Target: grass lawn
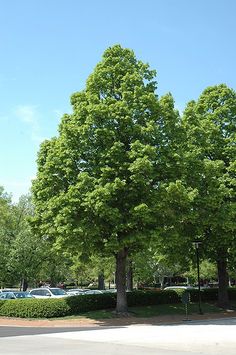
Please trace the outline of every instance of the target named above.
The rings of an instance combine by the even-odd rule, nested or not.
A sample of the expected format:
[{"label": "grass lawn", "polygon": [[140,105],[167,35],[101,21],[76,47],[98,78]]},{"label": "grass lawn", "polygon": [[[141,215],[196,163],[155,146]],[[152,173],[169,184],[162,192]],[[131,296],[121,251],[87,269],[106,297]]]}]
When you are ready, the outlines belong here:
[{"label": "grass lawn", "polygon": [[[144,318],[157,316],[170,315],[181,315],[185,316],[185,305],[181,304],[164,304],[160,305],[133,307],[129,308],[130,315],[139,318]],[[74,319],[84,317],[82,318],[87,318],[96,320],[101,319],[107,319],[116,318],[114,311],[114,309],[110,310],[101,310],[86,312],[76,316],[77,315],[65,317],[62,319]],[[202,309],[203,313],[219,313],[219,314],[224,312],[224,310],[211,303],[202,303]],[[188,306],[188,313],[189,315],[198,313],[199,309],[198,307],[198,303],[190,303]],[[232,309],[236,309],[233,306]]]}]

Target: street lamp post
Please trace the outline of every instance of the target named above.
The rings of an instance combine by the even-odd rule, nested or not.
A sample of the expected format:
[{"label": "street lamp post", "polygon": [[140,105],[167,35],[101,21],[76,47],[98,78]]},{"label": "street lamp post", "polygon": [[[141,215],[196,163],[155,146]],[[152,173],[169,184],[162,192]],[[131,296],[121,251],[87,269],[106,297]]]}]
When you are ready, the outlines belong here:
[{"label": "street lamp post", "polygon": [[196,239],[193,243],[194,246],[196,251],[197,270],[198,284],[198,302],[199,310],[199,314],[203,314],[201,306],[201,299],[200,282],[200,276],[199,259],[199,246],[201,243],[201,241],[197,240]]}]

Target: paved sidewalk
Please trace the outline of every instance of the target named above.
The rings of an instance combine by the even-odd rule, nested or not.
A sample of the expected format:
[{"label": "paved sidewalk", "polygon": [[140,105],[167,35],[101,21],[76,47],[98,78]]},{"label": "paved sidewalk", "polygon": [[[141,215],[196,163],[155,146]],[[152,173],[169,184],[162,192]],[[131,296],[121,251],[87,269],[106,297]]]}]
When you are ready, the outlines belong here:
[{"label": "paved sidewalk", "polygon": [[56,333],[43,336],[51,339],[66,339],[99,343],[125,344],[128,346],[141,346],[147,349],[156,349],[175,350],[185,352],[198,352],[204,354],[235,354],[236,338],[235,340],[236,324],[236,318],[231,318],[223,321],[219,320],[201,321],[186,324],[172,325],[156,325],[152,326],[148,325],[134,325],[123,327],[118,329],[94,330],[79,332],[73,332],[58,334]]},{"label": "paved sidewalk", "polygon": [[114,327],[107,329],[104,327],[97,327],[96,329],[59,333],[55,332],[52,334],[47,334],[7,337],[1,338],[0,347],[0,354],[17,355],[72,355],[76,354],[89,355],[119,355],[149,355],[153,354],[164,355],[220,355],[224,354],[231,355],[235,355],[236,341],[236,318],[224,318],[217,320],[190,321],[184,324],[160,325],[133,325]]}]

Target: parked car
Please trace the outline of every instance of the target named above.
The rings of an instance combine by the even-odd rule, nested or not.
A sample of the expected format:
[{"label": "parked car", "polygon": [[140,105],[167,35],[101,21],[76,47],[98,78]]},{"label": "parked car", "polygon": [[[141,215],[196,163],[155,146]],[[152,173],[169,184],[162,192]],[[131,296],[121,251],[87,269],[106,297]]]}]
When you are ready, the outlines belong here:
[{"label": "parked car", "polygon": [[29,292],[17,291],[13,291],[9,292],[2,292],[0,295],[0,299],[6,300],[15,299],[30,299],[34,298]]},{"label": "parked car", "polygon": [[68,295],[73,295],[71,296],[76,295],[80,295],[86,293],[87,291],[91,291],[89,289],[75,288],[76,289],[72,289],[66,290],[66,291]]},{"label": "parked car", "polygon": [[96,290],[86,289],[70,289],[66,291],[68,295],[72,295],[70,296],[76,295],[80,295],[95,294],[99,294],[104,293],[100,290]]},{"label": "parked car", "polygon": [[89,295],[94,294],[100,294],[104,293],[100,290],[89,290],[83,293],[85,295],[91,294]]},{"label": "parked car", "polygon": [[104,289],[106,290],[101,290],[102,293],[117,293],[117,289]]},{"label": "parked car", "polygon": [[69,296],[64,290],[60,288],[45,287],[41,287],[39,288],[33,289],[29,291],[31,295],[35,297],[36,298],[44,298],[42,299],[49,298],[58,298],[67,297]]}]

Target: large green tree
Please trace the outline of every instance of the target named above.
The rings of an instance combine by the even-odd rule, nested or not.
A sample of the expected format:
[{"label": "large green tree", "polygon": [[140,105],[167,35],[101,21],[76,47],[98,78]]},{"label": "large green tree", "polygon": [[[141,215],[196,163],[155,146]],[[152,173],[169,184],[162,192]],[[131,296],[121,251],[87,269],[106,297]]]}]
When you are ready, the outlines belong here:
[{"label": "large green tree", "polygon": [[230,255],[231,251],[235,250],[236,212],[235,166],[236,148],[236,93],[225,85],[222,84],[217,86],[207,88],[202,94],[197,102],[190,102],[187,107],[184,114],[183,123],[186,133],[184,180],[187,182],[187,185],[197,190],[196,197],[191,207],[191,215],[195,215],[195,219],[189,219],[185,226],[189,227],[195,237],[202,239],[202,250],[208,258],[217,263],[219,284],[219,297],[218,302],[221,307],[229,307],[229,301],[227,291],[228,284],[227,265],[227,261]]},{"label": "large green tree", "polygon": [[150,70],[148,65],[136,59],[134,52],[116,45],[105,51],[102,59],[88,79],[86,89],[71,96],[73,114],[63,116],[59,129],[59,136],[43,143],[38,156],[38,173],[33,185],[33,192],[36,209],[35,225],[44,237],[50,238],[63,248],[93,253],[100,251],[106,255],[114,254],[116,261],[117,312],[127,312],[127,304],[125,287],[126,275],[126,262],[128,254],[147,244],[151,230],[155,228],[161,213],[158,209],[158,198],[161,182],[174,177],[173,160],[180,159],[169,151],[174,149],[171,141],[179,118],[174,108],[173,98],[169,95],[165,96],[159,102],[155,94],[156,84],[154,80],[155,71]]}]

